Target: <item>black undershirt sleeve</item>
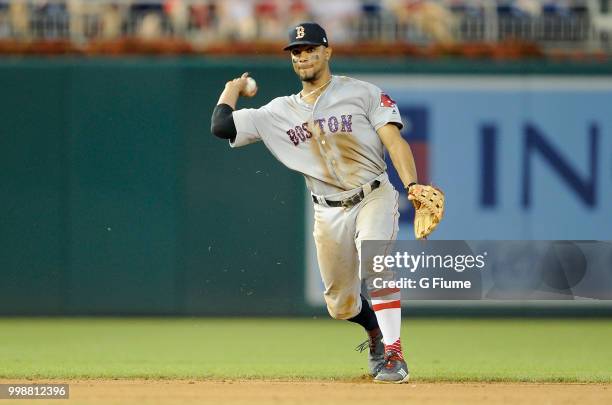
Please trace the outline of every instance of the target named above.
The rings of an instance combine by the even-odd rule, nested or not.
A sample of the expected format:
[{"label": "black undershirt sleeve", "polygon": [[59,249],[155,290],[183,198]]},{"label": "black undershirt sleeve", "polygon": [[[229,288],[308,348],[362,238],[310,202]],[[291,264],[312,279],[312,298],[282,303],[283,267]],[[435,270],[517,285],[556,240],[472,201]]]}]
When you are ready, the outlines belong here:
[{"label": "black undershirt sleeve", "polygon": [[211,120],[211,132],[217,137],[224,139],[228,139],[234,142],[237,132],[232,114],[233,110],[228,104],[219,104],[214,108]]}]

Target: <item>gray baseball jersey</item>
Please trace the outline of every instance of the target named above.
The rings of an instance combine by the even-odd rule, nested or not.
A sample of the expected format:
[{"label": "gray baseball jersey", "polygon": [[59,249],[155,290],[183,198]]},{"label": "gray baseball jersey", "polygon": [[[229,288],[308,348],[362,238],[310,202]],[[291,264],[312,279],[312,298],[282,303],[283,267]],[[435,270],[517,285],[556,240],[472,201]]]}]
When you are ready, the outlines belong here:
[{"label": "gray baseball jersey", "polygon": [[314,105],[304,102],[298,94],[276,98],[266,105],[256,109],[242,109],[232,112],[237,132],[234,142],[230,143],[232,147],[244,146],[261,140],[274,156],[287,167],[303,174],[309,189],[313,194],[324,196],[360,187],[378,176],[386,170],[384,158],[384,145],[375,131],[389,122],[403,126],[399,111],[393,100],[373,84],[343,76],[332,76],[331,83],[322,93]]}]

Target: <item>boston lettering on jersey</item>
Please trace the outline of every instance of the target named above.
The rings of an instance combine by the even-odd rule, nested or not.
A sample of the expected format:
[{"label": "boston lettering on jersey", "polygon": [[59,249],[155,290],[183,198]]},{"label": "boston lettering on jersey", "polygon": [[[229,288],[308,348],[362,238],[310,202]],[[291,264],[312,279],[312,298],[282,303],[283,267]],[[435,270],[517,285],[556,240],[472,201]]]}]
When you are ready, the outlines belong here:
[{"label": "boston lettering on jersey", "polygon": [[[328,131],[331,133],[335,133],[339,131],[345,133],[352,133],[352,115],[341,115],[340,118],[333,116],[327,118],[322,118],[314,120],[314,123],[319,126],[322,136]],[[287,134],[292,143],[296,146],[301,142],[304,142],[312,137],[312,133],[308,130],[308,125],[306,122],[286,131]]]}]

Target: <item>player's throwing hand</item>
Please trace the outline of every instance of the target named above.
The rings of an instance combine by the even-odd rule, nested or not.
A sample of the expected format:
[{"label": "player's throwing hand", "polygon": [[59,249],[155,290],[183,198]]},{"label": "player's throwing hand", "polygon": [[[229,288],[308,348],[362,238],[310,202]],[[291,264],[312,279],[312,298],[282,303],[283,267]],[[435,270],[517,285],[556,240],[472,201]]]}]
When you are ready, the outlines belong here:
[{"label": "player's throwing hand", "polygon": [[257,93],[258,89],[254,79],[250,77],[248,72],[244,72],[240,77],[227,82],[226,87],[230,87],[238,91],[239,95],[245,97],[254,97]]}]

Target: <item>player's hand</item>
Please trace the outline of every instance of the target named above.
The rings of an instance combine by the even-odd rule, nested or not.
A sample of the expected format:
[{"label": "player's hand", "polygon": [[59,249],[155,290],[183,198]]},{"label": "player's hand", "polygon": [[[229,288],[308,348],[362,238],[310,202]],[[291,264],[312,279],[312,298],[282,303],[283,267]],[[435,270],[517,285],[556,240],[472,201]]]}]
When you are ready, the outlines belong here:
[{"label": "player's hand", "polygon": [[248,86],[249,73],[245,72],[238,78],[236,78],[226,83],[226,88],[229,87],[236,90],[240,96],[247,97],[254,97],[258,91],[257,86]]},{"label": "player's hand", "polygon": [[423,185],[416,183],[411,186],[407,194],[408,200],[411,201],[415,209],[419,209],[421,204],[419,200],[415,197],[420,195],[421,194],[423,189]]},{"label": "player's hand", "polygon": [[414,197],[418,195],[422,192],[423,186],[423,185],[416,183],[411,186],[410,187],[408,193],[408,199],[412,201],[414,201]]}]

